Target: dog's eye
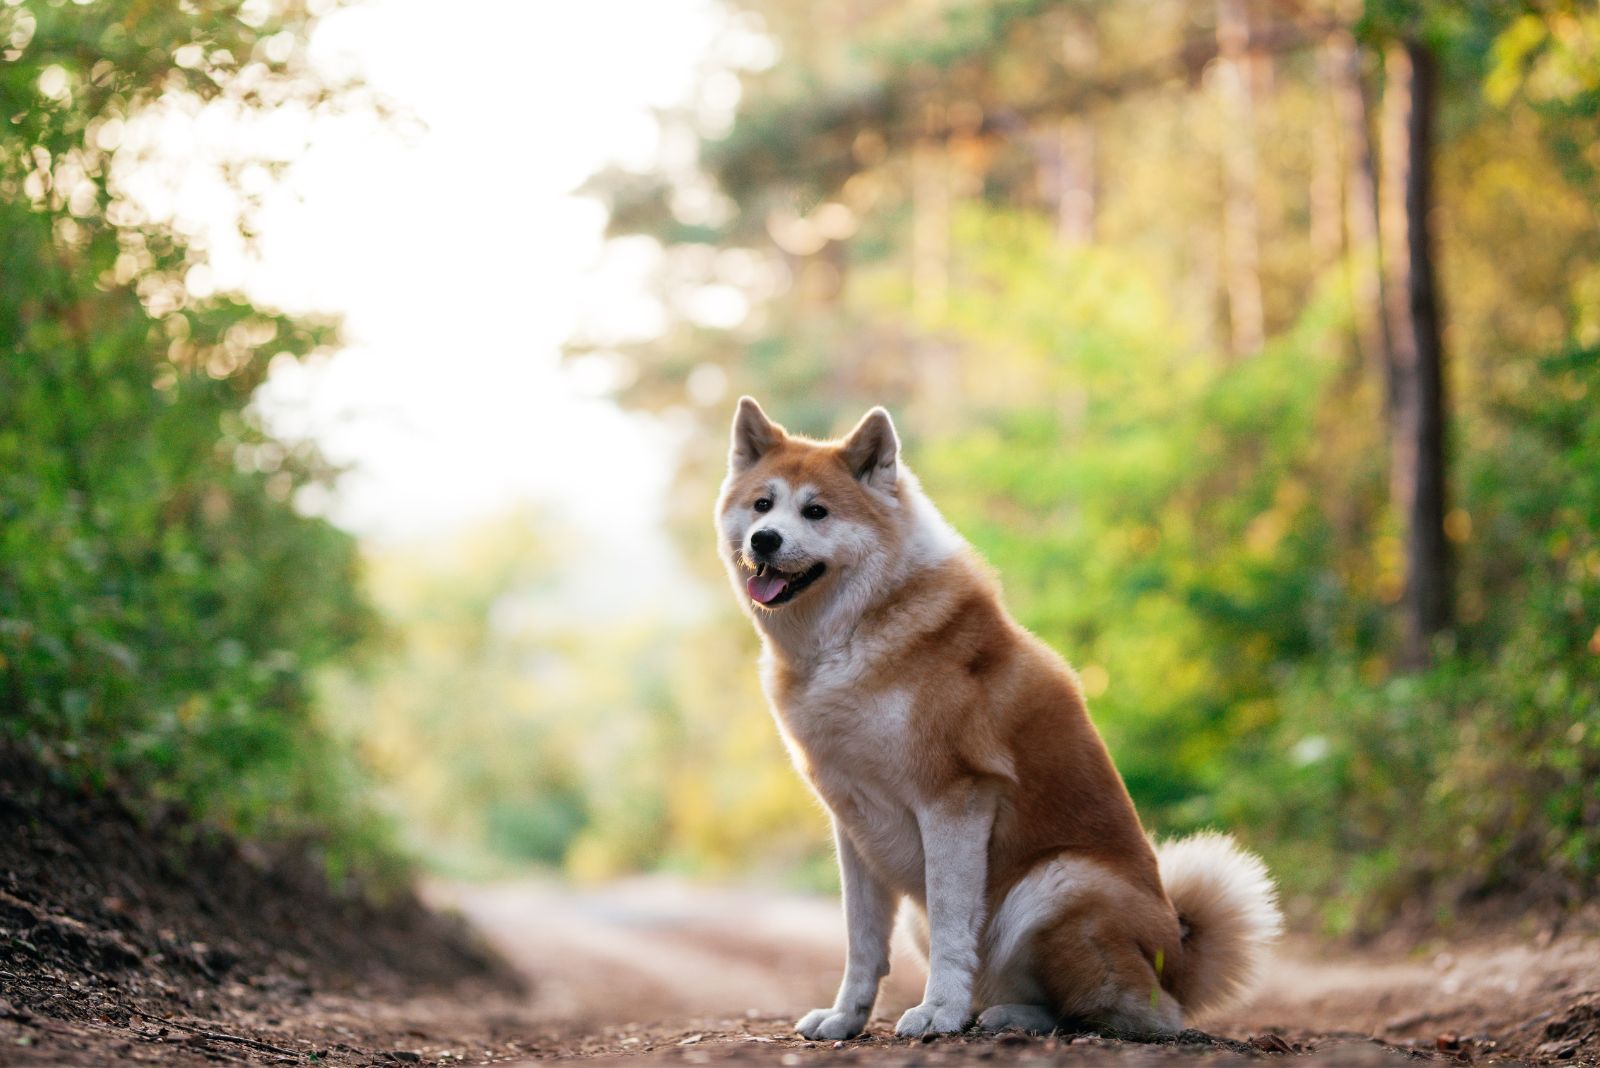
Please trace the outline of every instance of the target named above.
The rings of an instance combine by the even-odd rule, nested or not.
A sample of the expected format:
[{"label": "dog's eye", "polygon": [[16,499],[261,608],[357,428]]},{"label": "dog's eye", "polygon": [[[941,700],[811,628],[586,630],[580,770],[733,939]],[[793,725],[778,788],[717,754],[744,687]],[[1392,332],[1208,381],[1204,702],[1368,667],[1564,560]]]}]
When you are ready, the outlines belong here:
[{"label": "dog's eye", "polygon": [[756,512],[763,513],[768,511],[772,508],[773,502],[768,498],[763,497],[756,500],[753,507]]},{"label": "dog's eye", "polygon": [[819,520],[824,518],[829,514],[826,508],[817,504],[812,504],[805,507],[801,513],[803,517],[809,520]]}]

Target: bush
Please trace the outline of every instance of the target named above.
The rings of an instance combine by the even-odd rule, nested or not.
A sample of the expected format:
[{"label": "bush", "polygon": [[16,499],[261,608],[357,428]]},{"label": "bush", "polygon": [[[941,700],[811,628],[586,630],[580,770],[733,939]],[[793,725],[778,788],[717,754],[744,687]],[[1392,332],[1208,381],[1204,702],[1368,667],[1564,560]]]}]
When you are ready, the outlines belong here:
[{"label": "bush", "polygon": [[[333,474],[313,448],[274,439],[263,431],[248,405],[271,360],[300,358],[334,339],[332,323],[280,315],[227,296],[197,298],[183,284],[187,270],[203,258],[171,228],[149,220],[112,182],[112,158],[95,131],[137,113],[166,92],[210,99],[229,94],[234,63],[266,35],[306,32],[304,13],[250,24],[233,4],[158,5],[135,17],[114,8],[8,4],[0,26],[12,47],[0,85],[7,123],[0,142],[0,523],[0,704],[4,732],[70,772],[99,781],[117,778],[244,832],[312,835],[334,871],[388,865],[388,832],[359,800],[360,777],[346,750],[319,725],[311,697],[313,670],[358,645],[374,625],[358,591],[357,557],[350,537],[294,508],[296,495]],[[292,59],[263,63],[253,100],[304,87]],[[199,64],[177,65],[177,51],[206,45]]]}]

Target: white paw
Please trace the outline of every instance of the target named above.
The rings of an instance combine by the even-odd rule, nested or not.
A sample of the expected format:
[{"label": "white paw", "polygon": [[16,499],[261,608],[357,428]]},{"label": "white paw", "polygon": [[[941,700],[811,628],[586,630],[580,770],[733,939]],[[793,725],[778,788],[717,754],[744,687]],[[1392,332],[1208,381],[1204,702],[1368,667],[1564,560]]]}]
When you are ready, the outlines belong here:
[{"label": "white paw", "polygon": [[897,1023],[895,1031],[897,1036],[907,1038],[936,1033],[955,1033],[964,1029],[970,1017],[964,1008],[925,1002],[906,1011]]},{"label": "white paw", "polygon": [[795,1023],[795,1030],[808,1039],[842,1040],[854,1037],[862,1032],[868,1022],[868,1014],[843,1011],[832,1008],[819,1008],[808,1013]]},{"label": "white paw", "polygon": [[1021,1004],[1003,1004],[992,1006],[979,1015],[977,1022],[979,1028],[987,1032],[999,1032],[1009,1030],[1016,1030],[1033,1033],[1047,1033],[1055,1029],[1057,1022],[1053,1014],[1041,1006]]}]

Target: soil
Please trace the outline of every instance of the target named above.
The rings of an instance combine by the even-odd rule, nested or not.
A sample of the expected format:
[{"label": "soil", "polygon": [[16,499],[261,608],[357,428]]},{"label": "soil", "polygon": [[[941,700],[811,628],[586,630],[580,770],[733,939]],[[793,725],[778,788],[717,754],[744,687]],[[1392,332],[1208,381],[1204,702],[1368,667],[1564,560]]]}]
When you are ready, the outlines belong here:
[{"label": "soil", "polygon": [[384,1050],[416,1046],[418,1039],[367,1006],[419,1006],[468,998],[483,1008],[503,1003],[511,1012],[526,1001],[526,983],[467,925],[431,909],[408,891],[379,902],[359,894],[337,895],[310,858],[313,842],[271,851],[244,846],[195,824],[176,810],[127,805],[112,792],[84,790],[18,753],[0,749],[0,1064],[215,1063],[371,1063]]},{"label": "soil", "polygon": [[583,1060],[607,1064],[1228,1064],[1288,1061],[1310,1064],[1511,1063],[1600,1065],[1600,936],[1592,921],[1553,926],[1508,920],[1467,937],[1415,939],[1393,932],[1379,947],[1333,947],[1301,937],[1282,946],[1256,1000],[1165,1043],[1145,1043],[1092,1034],[949,1036],[926,1042],[893,1039],[893,1016],[918,1000],[922,976],[914,962],[898,955],[869,1036],[848,1043],[804,1042],[789,1029],[799,1013],[830,1001],[843,948],[836,902],[768,891],[701,887],[661,877],[586,889],[536,879],[485,886],[434,884],[382,903],[329,891],[326,879],[295,850],[272,855],[200,832],[179,818],[143,819],[113,797],[76,791],[19,757],[0,756],[0,1065],[211,1064],[444,1065]]}]

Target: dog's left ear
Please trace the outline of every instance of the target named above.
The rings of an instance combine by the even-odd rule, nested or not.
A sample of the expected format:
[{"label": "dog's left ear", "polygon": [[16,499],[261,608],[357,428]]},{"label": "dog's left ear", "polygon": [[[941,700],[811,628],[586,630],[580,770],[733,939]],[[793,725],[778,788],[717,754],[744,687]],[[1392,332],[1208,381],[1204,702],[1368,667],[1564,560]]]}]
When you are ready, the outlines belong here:
[{"label": "dog's left ear", "polygon": [[899,449],[899,441],[890,414],[883,407],[874,407],[862,419],[846,438],[841,446],[843,458],[854,476],[866,485],[886,493],[893,493],[896,485]]},{"label": "dog's left ear", "polygon": [[739,402],[732,425],[729,460],[729,469],[735,473],[741,473],[753,466],[762,456],[785,438],[786,434],[783,428],[769,419],[756,401],[748,396],[742,396]]}]

